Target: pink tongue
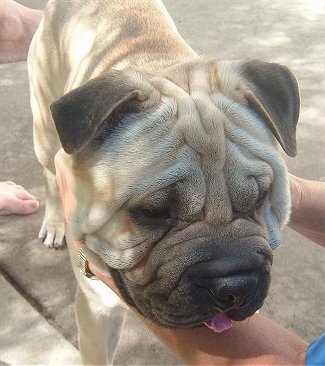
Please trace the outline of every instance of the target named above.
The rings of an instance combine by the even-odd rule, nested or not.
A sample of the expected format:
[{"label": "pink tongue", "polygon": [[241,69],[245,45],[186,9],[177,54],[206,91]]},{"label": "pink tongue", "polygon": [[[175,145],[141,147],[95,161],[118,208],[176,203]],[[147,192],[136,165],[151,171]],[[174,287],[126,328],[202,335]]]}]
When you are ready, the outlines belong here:
[{"label": "pink tongue", "polygon": [[205,323],[206,326],[211,329],[215,332],[219,333],[224,331],[232,327],[232,321],[227,314],[223,313],[216,315],[215,317]]}]

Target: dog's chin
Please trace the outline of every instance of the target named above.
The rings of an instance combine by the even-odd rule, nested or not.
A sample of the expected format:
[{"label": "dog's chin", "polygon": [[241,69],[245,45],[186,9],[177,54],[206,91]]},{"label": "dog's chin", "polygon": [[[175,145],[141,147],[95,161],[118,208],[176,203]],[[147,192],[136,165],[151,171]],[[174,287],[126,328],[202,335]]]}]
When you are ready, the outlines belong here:
[{"label": "dog's chin", "polygon": [[201,326],[220,314],[224,314],[228,318],[235,321],[242,321],[254,315],[262,306],[267,295],[270,282],[270,273],[264,273],[261,283],[253,294],[240,304],[235,304],[226,309],[222,310],[217,304],[207,301],[196,297],[193,301],[193,305],[188,303],[184,304],[182,302],[169,304],[165,297],[157,295],[153,298],[147,299],[143,298],[141,292],[133,294],[128,290],[121,272],[117,270],[111,270],[112,275],[116,284],[124,299],[128,304],[143,316],[150,319],[155,323],[166,328],[193,328]]},{"label": "dog's chin", "polygon": [[[183,316],[175,315],[167,310],[162,313],[160,309],[152,308],[144,312],[140,309],[136,307],[139,312],[160,326],[167,328],[193,328],[201,326],[217,316],[224,313],[230,320],[237,321],[243,321],[252,316],[262,307],[265,299],[262,299],[256,299],[252,302],[240,307],[235,307],[224,312],[217,309],[203,309],[199,311],[194,310],[193,314],[186,314]],[[182,307],[182,303],[178,306]]]}]

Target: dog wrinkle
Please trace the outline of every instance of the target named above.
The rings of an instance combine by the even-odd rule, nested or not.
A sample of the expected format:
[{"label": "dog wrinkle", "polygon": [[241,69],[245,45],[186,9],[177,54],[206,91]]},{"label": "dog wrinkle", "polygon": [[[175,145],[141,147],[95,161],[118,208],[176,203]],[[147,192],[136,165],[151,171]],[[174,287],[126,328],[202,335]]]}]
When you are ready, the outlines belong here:
[{"label": "dog wrinkle", "polygon": [[[243,151],[249,152],[249,155],[261,162],[255,167],[265,167],[266,163],[270,168],[270,177],[272,177],[272,184],[270,193],[270,197],[273,207],[272,211],[280,225],[281,226],[287,222],[289,213],[290,201],[290,194],[289,189],[288,176],[283,158],[279,155],[275,149],[270,149],[269,145],[274,146],[276,143],[272,134],[263,125],[256,116],[252,115],[250,117],[255,123],[251,126],[247,124],[247,130],[242,128],[239,126],[238,121],[245,121],[246,119],[245,114],[250,113],[240,108],[236,110],[237,118],[234,114],[232,119],[235,123],[225,125],[226,135],[227,139],[231,140],[234,144],[240,146]],[[243,166],[248,167],[248,166],[253,167],[254,166],[247,161]],[[252,131],[250,136],[246,131]],[[258,137],[261,134],[265,136],[262,138]],[[260,132],[257,132],[259,128]]]},{"label": "dog wrinkle", "polygon": [[[246,108],[236,103],[232,102],[226,97],[219,94],[212,95],[213,102],[223,111],[227,117],[225,125],[225,134],[227,141],[228,157],[238,148],[242,154],[241,159],[244,160],[240,165],[243,172],[247,171],[256,176],[261,175],[269,176],[271,181],[270,192],[271,208],[265,218],[267,222],[277,222],[277,228],[270,223],[267,226],[272,247],[278,246],[280,239],[279,235],[275,235],[278,230],[287,222],[289,213],[290,201],[288,178],[285,167],[284,161],[278,154],[275,149],[270,149],[269,145],[274,146],[277,144],[274,137],[257,116],[253,114]],[[272,234],[270,230],[271,226],[273,226]]]},{"label": "dog wrinkle", "polygon": [[[225,212],[221,210],[225,201],[229,201],[222,171],[225,163],[226,152],[224,124],[225,126],[227,118],[211,100],[210,95],[212,91],[211,82],[211,74],[207,72],[208,66],[216,71],[216,66],[214,62],[206,61],[197,66],[193,63],[188,63],[182,66],[187,72],[178,72],[183,69],[178,64],[178,69],[176,73],[176,82],[185,88],[185,90],[180,87],[169,80],[169,84],[166,88],[167,81],[163,82],[164,87],[162,92],[173,96],[178,102],[178,118],[177,125],[186,144],[197,153],[201,161],[202,168],[206,176],[207,192],[206,199],[207,199],[205,212],[207,221],[214,222],[226,222],[230,220],[230,211]],[[215,187],[218,187],[217,192],[215,194]]]},{"label": "dog wrinkle", "polygon": [[[140,268],[140,266],[123,271],[126,278],[139,286],[146,287],[149,292],[151,287],[154,292],[158,292],[158,283],[163,292],[167,292],[176,287],[183,274],[189,270],[193,264],[217,261],[225,255],[228,257],[229,253],[223,254],[225,250],[216,245],[216,241],[220,244],[226,245],[221,236],[218,240],[205,235],[195,238],[189,238],[188,235],[183,236],[182,241],[175,238],[168,239],[167,235],[165,235],[165,241],[161,240],[158,246],[154,245],[151,250],[150,255]],[[243,243],[243,238],[238,237],[233,239],[238,247],[238,252],[242,249],[247,251],[247,240],[251,243],[255,243],[260,239],[256,233],[246,237]],[[260,262],[260,254],[259,257],[249,262],[252,265]],[[179,264],[175,258],[182,257],[182,262]],[[245,232],[241,233],[244,237]],[[168,281],[166,276],[168,272]],[[214,254],[211,254],[212,249]],[[154,285],[149,285],[154,282]]]},{"label": "dog wrinkle", "polygon": [[211,101],[210,96],[212,92],[211,77],[211,69],[216,69],[216,62],[211,60],[206,60],[202,58],[198,61],[197,59],[173,67],[162,75],[167,79],[160,79],[158,87],[162,93],[171,97],[177,100],[178,113],[177,114],[178,120],[177,125],[183,136],[186,143],[197,152],[204,155],[213,152],[214,158],[217,157],[220,161],[220,167],[222,168],[224,161],[224,135],[223,126],[225,122],[223,115],[215,104]]}]

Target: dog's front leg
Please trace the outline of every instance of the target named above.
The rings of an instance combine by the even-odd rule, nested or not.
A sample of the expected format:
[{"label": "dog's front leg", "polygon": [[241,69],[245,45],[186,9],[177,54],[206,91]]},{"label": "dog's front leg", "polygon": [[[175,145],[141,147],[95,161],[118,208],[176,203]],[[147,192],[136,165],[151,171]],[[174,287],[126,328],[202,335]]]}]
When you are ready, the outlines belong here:
[{"label": "dog's front leg", "polygon": [[[61,247],[64,243],[64,236],[65,232],[63,211],[55,175],[54,157],[61,146],[52,117],[50,109],[50,104],[58,98],[58,92],[59,86],[56,84],[57,80],[53,78],[54,72],[48,65],[52,65],[51,61],[56,56],[45,53],[41,46],[37,48],[33,40],[29,53],[29,68],[30,94],[31,106],[33,117],[33,124],[34,146],[36,155],[44,170],[44,177],[46,193],[46,198],[45,213],[39,236],[39,237],[48,248],[56,248]],[[43,30],[41,25],[37,33]]]},{"label": "dog's front leg", "polygon": [[111,306],[103,307],[101,301],[95,298],[91,299],[83,293],[79,286],[76,295],[76,315],[79,334],[79,344],[82,361],[84,365],[112,365],[124,323],[126,314],[126,308],[116,303],[116,296],[112,291],[112,302]]},{"label": "dog's front leg", "polygon": [[39,238],[43,241],[44,245],[50,248],[56,248],[61,247],[64,243],[65,228],[64,221],[63,210],[56,180],[54,161],[54,157],[56,153],[60,148],[60,143],[52,119],[48,105],[49,105],[48,99],[44,99],[44,95],[34,92],[35,81],[31,87],[31,95],[34,130],[34,145],[36,154],[39,161],[43,167],[46,199],[45,206],[45,212],[42,225],[39,234]]},{"label": "dog's front leg", "polygon": [[39,234],[39,238],[43,241],[44,245],[50,248],[54,247],[55,248],[61,247],[64,243],[65,228],[62,207],[58,189],[55,175],[52,171],[45,167],[44,170],[44,178],[46,193],[45,212],[42,225]]}]

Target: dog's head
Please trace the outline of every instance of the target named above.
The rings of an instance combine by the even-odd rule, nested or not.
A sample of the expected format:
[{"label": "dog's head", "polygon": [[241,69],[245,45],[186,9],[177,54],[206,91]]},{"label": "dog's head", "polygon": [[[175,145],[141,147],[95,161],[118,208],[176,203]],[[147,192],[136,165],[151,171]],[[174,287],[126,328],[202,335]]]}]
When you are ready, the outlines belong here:
[{"label": "dog's head", "polygon": [[278,141],[289,156],[295,155],[295,132],[299,111],[299,95],[296,80],[286,67],[259,61],[221,62],[199,59],[165,71],[163,76],[144,75],[134,71],[111,70],[68,93],[52,105],[52,113],[63,147],[73,161],[73,171],[76,178],[78,206],[73,221],[77,239],[83,238],[87,247],[109,267],[126,300],[142,313],[161,325],[172,327],[189,327],[198,325],[220,312],[226,312],[232,319],[241,320],[251,315],[262,306],[268,291],[273,248],[279,244],[281,228],[288,218],[290,207],[290,198],[286,168],[278,152]]}]

